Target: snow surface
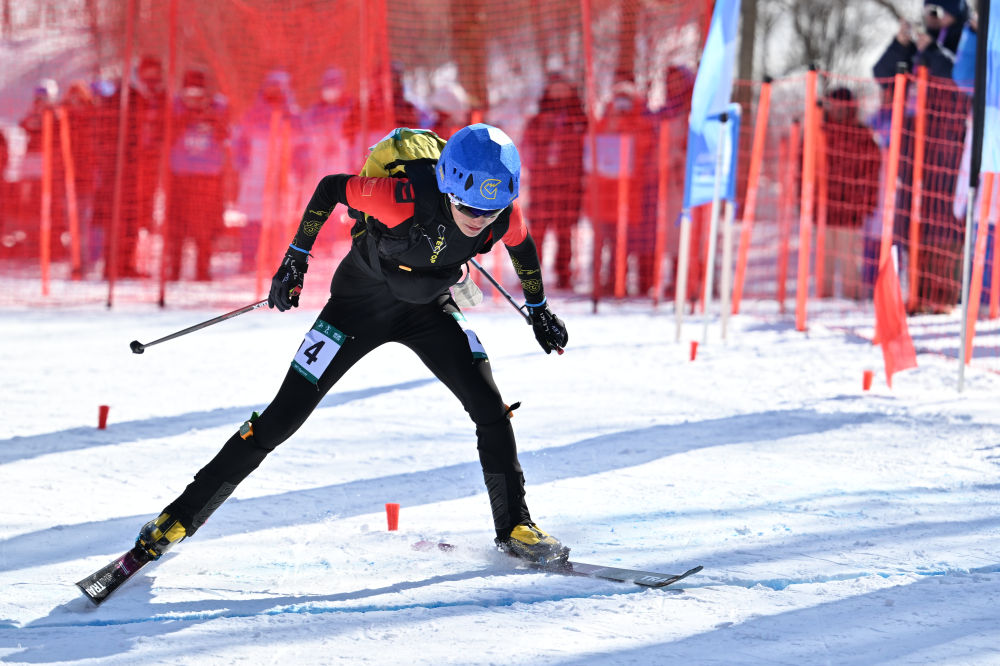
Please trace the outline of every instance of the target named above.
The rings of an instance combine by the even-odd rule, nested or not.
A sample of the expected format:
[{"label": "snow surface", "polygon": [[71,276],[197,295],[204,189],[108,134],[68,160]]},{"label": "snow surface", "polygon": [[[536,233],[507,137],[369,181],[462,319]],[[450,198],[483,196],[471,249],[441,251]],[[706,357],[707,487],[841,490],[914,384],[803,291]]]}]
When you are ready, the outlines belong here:
[{"label": "snow surface", "polygon": [[[1000,413],[997,408],[1000,374],[973,363],[958,394],[954,358],[922,352],[919,368],[895,376],[893,390],[885,386],[879,350],[843,326],[844,316],[813,317],[807,334],[767,307],[733,319],[725,342],[714,321],[694,363],[688,357],[690,340],[702,338],[701,324],[692,320],[676,343],[672,313],[625,305],[592,314],[588,303],[555,300],[555,310],[566,319],[572,340],[564,356],[543,355],[521,319],[501,304],[468,311],[508,402],[523,402],[514,419],[533,517],[583,561],[676,572],[702,563],[704,571],[666,590],[523,570],[492,549],[492,526],[470,423],[459,405],[410,352],[395,344],[381,348],[348,374],[295,437],[278,448],[196,535],[144,570],[98,609],[81,597],[73,583],[128,549],[141,525],[175,497],[244,419],[269,401],[317,310],[257,311],[133,355],[127,343],[153,340],[220,312],[90,308],[0,312],[0,489],[0,662],[115,664],[606,664],[1000,663]],[[401,503],[400,530],[387,532],[383,503]],[[455,544],[453,552],[413,550],[420,540]],[[100,404],[111,406],[108,429],[95,428]],[[865,368],[877,370],[872,391],[861,391]]]}]

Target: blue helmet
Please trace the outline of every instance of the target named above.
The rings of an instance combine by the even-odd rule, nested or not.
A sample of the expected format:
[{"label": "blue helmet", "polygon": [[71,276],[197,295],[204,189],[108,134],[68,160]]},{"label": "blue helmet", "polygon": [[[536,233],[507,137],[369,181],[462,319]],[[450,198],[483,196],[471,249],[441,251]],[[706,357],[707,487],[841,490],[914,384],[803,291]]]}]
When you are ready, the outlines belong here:
[{"label": "blue helmet", "polygon": [[441,192],[450,194],[467,206],[483,210],[493,210],[506,208],[518,197],[521,162],[515,145],[509,136],[497,127],[478,123],[461,128],[448,140],[439,158],[436,169],[437,183]]}]

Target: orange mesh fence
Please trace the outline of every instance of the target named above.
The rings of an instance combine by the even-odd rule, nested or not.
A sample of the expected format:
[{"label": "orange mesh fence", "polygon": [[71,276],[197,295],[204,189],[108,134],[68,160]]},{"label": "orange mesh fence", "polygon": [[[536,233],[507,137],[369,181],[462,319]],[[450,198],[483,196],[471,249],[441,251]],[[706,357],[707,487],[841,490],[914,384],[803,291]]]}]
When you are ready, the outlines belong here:
[{"label": "orange mesh fence", "polygon": [[[749,112],[744,112],[741,129],[739,220],[746,224],[752,215],[752,228],[748,230],[745,267],[736,279],[741,281],[741,300],[777,300],[783,309],[787,296],[794,293],[797,276],[797,263],[791,259],[797,256],[798,241],[799,191],[802,145],[802,121],[804,106],[804,77],[793,78],[770,82],[770,101],[768,107],[768,121],[764,135],[759,170],[756,174],[756,182],[748,187],[747,180],[751,173],[750,165],[760,97],[761,83],[736,82],[733,99],[749,102]],[[746,210],[746,193],[750,187],[754,188],[753,211]]]},{"label": "orange mesh fence", "polygon": [[957,197],[970,99],[950,81],[918,75],[908,80],[908,107],[904,127],[900,163],[900,189],[897,201],[895,240],[906,252],[908,264],[904,270],[910,279],[907,295],[908,312],[950,312],[959,302],[962,282],[961,271],[965,221],[964,206]]},{"label": "orange mesh fence", "polygon": [[[646,294],[673,274],[653,259],[655,248],[670,248],[683,178],[684,119],[710,8],[678,1],[566,0],[549,3],[422,0],[397,7],[384,1],[228,0],[217,2],[126,0],[115,2],[25,0],[4,15],[4,73],[0,75],[0,120],[3,124],[0,206],[0,303],[147,302],[236,302],[262,296],[316,181],[327,173],[358,171],[368,147],[396,126],[429,127],[446,137],[467,122],[482,120],[502,127],[521,145],[525,160],[524,206],[553,287],[589,293],[595,247],[602,250],[615,294]],[[322,300],[326,280],[350,239],[346,211],[338,210],[319,237],[306,295]],[[609,130],[617,93],[627,86],[636,118]],[[584,155],[597,126],[603,127],[591,155]]]},{"label": "orange mesh fence", "polygon": [[[815,149],[813,199],[807,228],[812,236],[808,250],[808,279],[803,283],[810,297],[870,300],[878,266],[883,217],[892,104],[893,81],[850,78],[821,73],[817,93],[821,117]],[[894,200],[890,201],[891,238],[899,253],[904,294],[910,313],[951,311],[959,301],[961,258],[966,200],[967,156],[962,160],[970,100],[949,81],[917,75],[906,76],[907,94]],[[806,158],[801,152],[805,137],[802,79],[775,82],[761,170],[743,294],[744,298],[774,298],[773,281],[778,281],[777,298],[783,306],[791,288],[798,290],[795,261],[789,263],[788,253],[796,253],[800,231],[794,228],[803,202],[802,166]],[[984,270],[982,302],[988,303],[993,270]],[[993,267],[991,253],[986,268]]]},{"label": "orange mesh fence", "polygon": [[[4,72],[0,73],[0,171],[0,304],[97,302],[238,303],[266,295],[270,277],[317,180],[326,173],[358,171],[367,147],[395,126],[429,126],[445,136],[476,119],[500,125],[516,140],[524,162],[523,205],[553,290],[599,298],[672,298],[676,271],[688,104],[710,9],[698,3],[585,0],[497,5],[420,0],[402,9],[379,2],[236,0],[202,4],[188,0],[103,2],[30,0],[4,16]],[[748,186],[762,84],[738,82],[732,96],[743,104],[737,221],[744,221],[739,287],[742,299],[776,299],[784,309],[800,290],[801,264],[810,296],[869,300],[877,266],[892,82],[821,75],[816,91],[822,107],[814,158],[813,203],[808,226],[801,223],[803,145],[806,137],[804,75],[773,82],[754,185]],[[969,98],[949,82],[908,76],[908,101],[892,216],[894,241],[900,250],[904,296],[911,312],[943,311],[957,304],[965,201],[960,173]],[[350,241],[347,211],[339,208],[318,237],[307,299],[324,300],[326,281]],[[693,210],[689,300],[699,299],[708,244],[706,212]],[[991,225],[982,280],[984,304],[997,299]],[[484,262],[511,288],[517,287],[501,251]],[[801,230],[808,229],[807,261],[799,263]]]}]

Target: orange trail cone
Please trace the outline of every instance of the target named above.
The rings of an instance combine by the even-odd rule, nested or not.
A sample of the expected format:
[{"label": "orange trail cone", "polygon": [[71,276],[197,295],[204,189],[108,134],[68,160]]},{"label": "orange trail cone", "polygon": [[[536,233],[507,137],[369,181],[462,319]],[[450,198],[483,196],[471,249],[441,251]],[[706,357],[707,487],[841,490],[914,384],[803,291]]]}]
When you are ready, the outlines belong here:
[{"label": "orange trail cone", "polygon": [[398,522],[400,505],[397,503],[386,503],[385,506],[387,518],[388,531],[394,531],[398,530]]}]

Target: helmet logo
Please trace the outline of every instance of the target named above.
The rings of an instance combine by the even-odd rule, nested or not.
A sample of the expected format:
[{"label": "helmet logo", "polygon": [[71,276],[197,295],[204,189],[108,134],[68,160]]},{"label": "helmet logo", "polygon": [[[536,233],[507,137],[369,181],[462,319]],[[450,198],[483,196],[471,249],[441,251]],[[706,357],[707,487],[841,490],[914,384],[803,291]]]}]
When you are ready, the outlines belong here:
[{"label": "helmet logo", "polygon": [[485,199],[492,200],[496,199],[498,187],[500,185],[501,181],[497,179],[485,179],[480,187],[480,193]]}]

